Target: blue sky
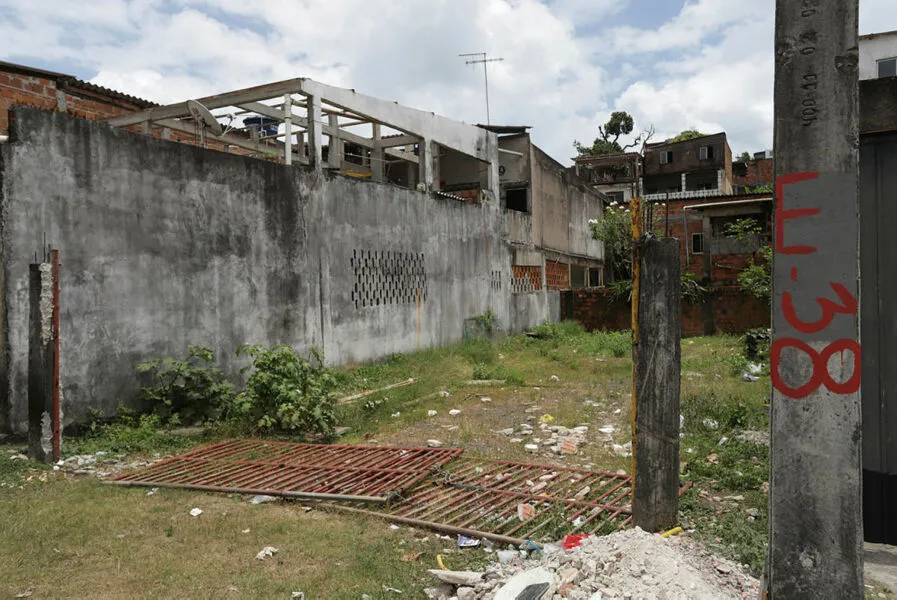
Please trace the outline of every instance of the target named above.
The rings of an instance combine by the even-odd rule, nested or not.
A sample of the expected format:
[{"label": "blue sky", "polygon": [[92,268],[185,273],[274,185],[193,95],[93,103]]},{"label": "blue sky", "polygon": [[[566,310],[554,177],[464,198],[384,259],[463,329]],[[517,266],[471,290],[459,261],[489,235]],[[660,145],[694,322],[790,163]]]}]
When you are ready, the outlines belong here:
[{"label": "blue sky", "polygon": [[[554,157],[565,162],[573,153],[573,139],[589,142],[612,110],[628,110],[641,128],[653,125],[659,139],[692,127],[706,132],[727,131],[734,154],[768,148],[772,141],[772,109],[774,0],[264,0],[92,0],[88,3],[69,0],[0,0],[0,59],[68,73],[131,94],[164,103],[302,75],[470,122],[483,122],[485,115],[482,70],[465,65],[458,53],[486,51],[505,60],[490,67],[490,94],[493,122],[533,125],[533,138]],[[897,30],[896,0],[861,0],[861,33]]]}]

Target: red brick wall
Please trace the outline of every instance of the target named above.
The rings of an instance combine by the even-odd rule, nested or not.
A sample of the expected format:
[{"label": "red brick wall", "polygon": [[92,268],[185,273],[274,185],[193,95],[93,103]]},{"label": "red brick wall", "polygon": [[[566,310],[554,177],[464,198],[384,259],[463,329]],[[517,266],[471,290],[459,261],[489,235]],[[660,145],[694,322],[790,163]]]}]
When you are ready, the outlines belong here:
[{"label": "red brick wall", "polygon": [[[523,287],[531,287],[536,290],[539,290],[543,289],[541,268],[537,266],[528,266],[512,265],[512,275],[515,280],[525,280],[529,285]],[[515,286],[512,281],[512,291]]]},{"label": "red brick wall", "polygon": [[551,261],[546,261],[546,281],[548,290],[566,289],[570,288],[569,264]]},{"label": "red brick wall", "polygon": [[[631,304],[627,301],[613,300],[607,289],[584,289],[566,291],[562,300],[562,319],[579,321],[588,331],[605,330],[625,331],[631,328]],[[750,329],[770,326],[770,309],[736,286],[716,289],[712,295],[713,321],[713,331],[719,333],[741,334]],[[692,337],[704,335],[703,304],[682,300],[682,337]]]},{"label": "red brick wall", "polygon": [[[11,71],[0,71],[0,135],[8,135],[9,127],[9,109],[16,105],[34,106],[47,110],[57,110],[59,106],[56,80],[36,75],[29,75]],[[142,110],[140,106],[132,104],[123,99],[104,96],[91,90],[82,90],[69,86],[64,86],[62,91],[65,103],[65,113],[78,117],[93,120],[100,120]],[[170,131],[167,139],[183,143],[198,144],[194,136],[186,133]],[[209,149],[224,150],[223,144],[210,140],[206,145]],[[248,150],[231,146],[228,152],[242,154],[250,154]],[[151,133],[156,137],[162,137],[163,129],[154,126]],[[142,132],[141,126],[132,126],[125,129],[138,133]]]},{"label": "red brick wall", "polygon": [[756,187],[774,182],[774,159],[757,159],[746,164],[746,174],[742,176],[733,174],[733,184],[752,187]]}]

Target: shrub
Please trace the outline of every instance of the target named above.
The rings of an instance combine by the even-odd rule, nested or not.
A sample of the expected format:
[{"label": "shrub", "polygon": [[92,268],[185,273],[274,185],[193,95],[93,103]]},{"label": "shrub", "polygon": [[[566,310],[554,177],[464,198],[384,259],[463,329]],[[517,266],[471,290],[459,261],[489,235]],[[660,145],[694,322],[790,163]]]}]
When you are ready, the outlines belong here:
[{"label": "shrub", "polygon": [[252,363],[241,372],[251,372],[244,391],[236,397],[227,411],[229,417],[250,421],[252,425],[261,429],[278,429],[294,431],[303,434],[319,434],[325,439],[331,439],[335,432],[335,400],[334,393],[338,385],[337,379],[323,364],[323,355],[319,349],[312,347],[310,359],[303,358],[294,348],[286,346],[267,348],[257,345],[240,347],[237,352],[238,356],[246,355],[252,358]]},{"label": "shrub", "polygon": [[518,372],[501,364],[488,365],[481,363],[476,363],[473,368],[473,379],[478,380],[503,380],[509,385],[524,385],[524,381],[522,375]]},{"label": "shrub", "polygon": [[745,357],[750,360],[764,360],[769,357],[769,353],[771,342],[771,329],[767,328],[760,328],[758,329],[752,329],[746,332],[743,337],[743,349]]},{"label": "shrub", "polygon": [[154,384],[143,387],[139,398],[152,404],[152,410],[162,423],[179,424],[192,424],[217,417],[220,407],[229,401],[234,391],[233,385],[224,379],[221,370],[214,366],[215,357],[213,351],[207,348],[189,345],[187,359],[164,358],[141,363],[137,367],[138,373],[150,375]]},{"label": "shrub", "polygon": [[161,429],[162,425],[161,418],[156,414],[139,414],[119,403],[115,418],[110,422],[104,422],[99,418],[100,413],[92,412],[90,428],[85,437],[79,440],[71,440],[67,445],[67,451],[78,453],[93,453],[100,450],[119,453],[147,452],[180,448],[190,443],[190,438],[172,435]]}]

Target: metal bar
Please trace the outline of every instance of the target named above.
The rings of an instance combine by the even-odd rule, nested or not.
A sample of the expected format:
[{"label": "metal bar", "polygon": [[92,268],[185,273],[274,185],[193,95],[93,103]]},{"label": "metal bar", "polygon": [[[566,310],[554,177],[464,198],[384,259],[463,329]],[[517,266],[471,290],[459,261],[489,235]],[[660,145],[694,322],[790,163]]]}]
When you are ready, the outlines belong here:
[{"label": "metal bar", "polygon": [[[258,494],[270,494],[270,490],[259,488],[248,488],[226,487],[207,485],[176,484],[160,482],[146,482],[118,481],[112,480],[103,483],[128,487],[136,486],[141,487],[158,487],[201,490],[206,491],[233,493]],[[321,500],[386,503],[387,498],[383,497],[316,493],[291,491],[283,491],[276,494],[284,497],[307,498]]]},{"label": "metal bar", "polygon": [[487,539],[504,544],[508,544],[516,546],[523,544],[527,540],[484,531],[446,525],[439,523],[384,513],[382,513],[338,505],[327,505],[327,507],[340,511],[355,514],[360,514],[371,517],[375,517],[398,523],[441,531],[447,533]]},{"label": "metal bar", "polygon": [[54,462],[60,460],[61,452],[62,419],[60,389],[60,273],[59,252],[57,248],[51,251],[51,264],[53,301],[52,322],[53,352],[52,399],[52,449]]}]

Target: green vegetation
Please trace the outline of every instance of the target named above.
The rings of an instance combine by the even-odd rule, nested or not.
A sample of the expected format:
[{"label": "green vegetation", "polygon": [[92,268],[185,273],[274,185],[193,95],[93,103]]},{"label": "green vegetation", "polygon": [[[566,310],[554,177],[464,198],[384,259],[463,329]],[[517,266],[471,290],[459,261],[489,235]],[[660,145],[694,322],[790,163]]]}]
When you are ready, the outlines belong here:
[{"label": "green vegetation", "polygon": [[221,407],[232,399],[234,388],[233,384],[225,380],[220,369],[214,366],[215,359],[213,351],[207,348],[189,345],[187,359],[164,358],[141,363],[137,367],[138,373],[150,376],[153,383],[142,388],[139,398],[151,405],[154,414],[165,424],[193,424],[216,418]]},{"label": "green vegetation", "polygon": [[[769,243],[760,248],[754,256],[749,260],[749,264],[738,275],[739,284],[744,290],[764,303],[769,304],[771,296],[771,274],[773,255],[773,248]],[[724,232],[726,236],[737,240],[741,240],[765,233],[763,227],[755,218],[747,217],[727,225]]]},{"label": "green vegetation", "polygon": [[604,125],[599,126],[599,137],[595,138],[591,146],[586,146],[574,140],[574,147],[580,155],[600,155],[621,153],[637,147],[643,143],[647,143],[654,133],[654,129],[652,125],[636,137],[629,144],[621,145],[619,141],[621,136],[630,135],[634,129],[634,119],[630,114],[624,111],[614,111]]},{"label": "green vegetation", "polygon": [[[310,597],[344,598],[381,597],[383,583],[416,598],[430,581],[425,572],[441,553],[449,569],[477,568],[489,557],[483,552],[441,550],[447,545],[431,532],[392,530],[384,522],[316,510],[307,513],[291,501],[252,507],[245,497],[162,489],[149,498],[143,490],[105,486],[92,477],[73,477],[37,468],[0,448],[0,481],[15,485],[0,486],[0,531],[9,532],[0,548],[0,564],[9,565],[0,587],[9,597],[34,586],[36,596],[77,596],[90,588],[92,597],[119,597],[140,588],[147,597],[221,597],[233,586],[249,597],[275,597],[302,590]],[[250,379],[258,372],[252,405],[268,403],[266,410],[235,420],[222,419],[203,440],[171,434],[157,416],[140,416],[123,409],[112,423],[96,421],[83,440],[66,439],[65,453],[110,451],[144,455],[154,452],[168,454],[230,434],[258,433],[258,420],[277,406],[286,382],[305,377],[314,396],[329,398],[374,392],[357,400],[333,403],[333,424],[351,429],[339,442],[418,446],[435,437],[446,446],[463,446],[466,455],[530,462],[551,461],[551,457],[531,455],[498,431],[548,413],[561,426],[591,425],[587,444],[563,463],[603,471],[630,470],[632,458],[615,454],[610,445],[628,442],[631,388],[630,332],[587,332],[574,322],[538,326],[530,335],[511,336],[497,341],[481,338],[448,347],[395,355],[377,364],[325,370],[314,356],[307,360],[288,349],[253,349]],[[682,498],[679,520],[689,535],[759,571],[766,553],[768,449],[759,439],[768,428],[768,375],[753,383],[744,382],[733,365],[746,365],[745,337],[721,336],[682,340],[682,480],[695,484]],[[276,423],[273,432],[281,439],[305,439],[307,432]],[[271,560],[255,561],[254,555],[267,544],[281,549]],[[479,378],[504,379],[505,383],[471,383]],[[335,589],[331,573],[340,568],[340,586]],[[549,530],[559,536],[565,529],[560,521]],[[195,519],[187,513],[196,506],[205,512]],[[381,389],[413,378],[413,383],[386,390]],[[614,429],[610,436],[597,432],[608,425]],[[98,584],[97,571],[106,574]]]},{"label": "green vegetation", "polygon": [[695,129],[689,129],[683,131],[678,135],[668,140],[667,139],[667,143],[673,143],[692,140],[708,135]]},{"label": "green vegetation", "polygon": [[241,371],[250,373],[245,390],[237,396],[225,412],[227,417],[241,421],[252,427],[265,430],[282,430],[295,432],[301,435],[316,434],[327,440],[332,439],[335,433],[335,391],[337,387],[337,378],[323,364],[323,356],[319,349],[311,348],[311,360],[303,357],[291,347],[279,346],[270,349],[256,345],[242,347],[237,351],[239,356],[250,356],[252,363]]}]

